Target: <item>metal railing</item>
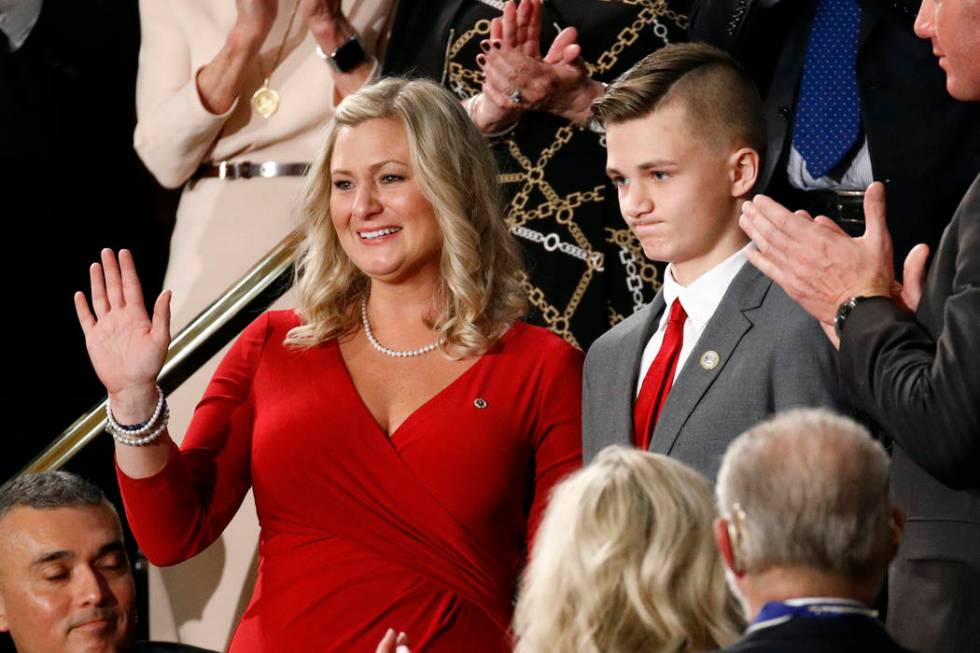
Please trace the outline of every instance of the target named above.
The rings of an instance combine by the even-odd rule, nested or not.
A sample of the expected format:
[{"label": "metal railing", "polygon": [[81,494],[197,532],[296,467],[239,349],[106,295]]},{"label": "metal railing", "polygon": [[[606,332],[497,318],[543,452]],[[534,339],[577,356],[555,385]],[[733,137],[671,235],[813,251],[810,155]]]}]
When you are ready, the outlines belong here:
[{"label": "metal railing", "polygon": [[[184,328],[172,339],[158,382],[165,393],[170,393],[182,383],[247,326],[250,321],[289,289],[292,283],[294,254],[302,239],[300,232],[293,232],[282,241]],[[28,473],[59,469],[102,432],[105,426],[105,408],[107,399],[103,400],[81,416],[20,472]]]}]

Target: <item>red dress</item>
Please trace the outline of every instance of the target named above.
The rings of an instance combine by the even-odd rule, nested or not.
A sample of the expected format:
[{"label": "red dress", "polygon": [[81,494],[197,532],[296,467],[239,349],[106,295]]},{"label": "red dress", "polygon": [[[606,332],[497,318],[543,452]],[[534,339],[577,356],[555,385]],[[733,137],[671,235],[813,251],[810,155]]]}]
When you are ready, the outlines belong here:
[{"label": "red dress", "polygon": [[509,628],[516,582],[525,561],[527,546],[552,486],[581,463],[580,424],[581,353],[544,329],[517,322],[491,351],[407,418],[389,439],[362,403],[334,340],[308,350],[287,349],[282,343],[289,329],[300,323],[292,311],[266,313],[247,328],[224,359],[196,411],[181,450],[174,449],[163,471],[144,480],[118,475],[129,522],[144,553],[156,565],[174,564],[192,557],[216,540],[252,486],[261,527],[258,578],[250,604],[237,628],[230,649],[235,653],[255,651],[373,651],[388,626],[408,633],[413,652],[509,652]]}]

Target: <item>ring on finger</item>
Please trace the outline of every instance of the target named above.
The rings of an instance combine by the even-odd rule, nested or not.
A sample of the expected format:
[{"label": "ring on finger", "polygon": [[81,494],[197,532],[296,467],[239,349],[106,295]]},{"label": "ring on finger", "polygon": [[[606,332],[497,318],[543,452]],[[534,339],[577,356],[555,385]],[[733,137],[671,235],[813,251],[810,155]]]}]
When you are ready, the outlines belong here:
[{"label": "ring on finger", "polygon": [[523,99],[523,95],[521,89],[518,88],[511,93],[508,97],[509,101],[515,104],[520,104]]}]

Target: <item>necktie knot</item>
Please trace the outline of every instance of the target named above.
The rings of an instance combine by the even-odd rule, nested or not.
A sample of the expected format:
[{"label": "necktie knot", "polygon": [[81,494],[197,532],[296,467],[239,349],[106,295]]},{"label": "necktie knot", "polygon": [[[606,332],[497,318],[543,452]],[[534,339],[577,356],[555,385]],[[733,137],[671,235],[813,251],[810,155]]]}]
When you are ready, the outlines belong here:
[{"label": "necktie knot", "polygon": [[687,314],[682,305],[679,299],[675,299],[671,307],[667,323],[668,327],[672,325],[683,324],[687,318]]}]

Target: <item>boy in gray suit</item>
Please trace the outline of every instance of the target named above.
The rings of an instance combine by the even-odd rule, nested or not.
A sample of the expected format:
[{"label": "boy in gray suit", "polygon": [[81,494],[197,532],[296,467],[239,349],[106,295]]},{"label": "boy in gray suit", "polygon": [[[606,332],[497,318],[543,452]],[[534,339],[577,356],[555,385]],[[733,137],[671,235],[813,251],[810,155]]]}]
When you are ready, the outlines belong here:
[{"label": "boy in gray suit", "polygon": [[583,452],[586,462],[608,444],[630,444],[679,459],[714,479],[727,444],[740,433],[775,412],[795,406],[834,406],[837,395],[837,372],[834,353],[820,327],[763,274],[744,262],[749,239],[738,226],[741,203],[750,197],[761,167],[760,153],[766,151],[766,131],[759,96],[751,79],[729,55],[701,43],[669,45],[644,59],[610,85],[592,107],[597,120],[606,130],[609,176],[617,187],[622,215],[649,259],[667,262],[663,287],[652,303],[604,334],[589,350],[585,365],[583,409]]}]

